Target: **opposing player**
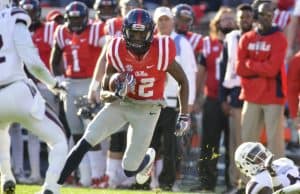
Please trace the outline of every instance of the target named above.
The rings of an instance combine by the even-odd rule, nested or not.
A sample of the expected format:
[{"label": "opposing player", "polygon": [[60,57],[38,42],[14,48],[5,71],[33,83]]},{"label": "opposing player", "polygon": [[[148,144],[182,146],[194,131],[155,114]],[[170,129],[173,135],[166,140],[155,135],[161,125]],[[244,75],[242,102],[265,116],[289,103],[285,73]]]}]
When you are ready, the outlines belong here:
[{"label": "opposing player", "polygon": [[23,63],[26,64],[27,69],[38,79],[48,86],[54,92],[65,92],[64,88],[52,77],[39,56],[33,43],[28,28],[31,22],[30,17],[26,14],[24,10],[15,7],[11,7],[9,0],[0,0],[0,25],[6,27],[0,29],[0,61],[1,65],[0,86],[0,126],[1,132],[0,158],[1,190],[5,193],[11,194],[15,193],[15,179],[11,171],[10,160],[10,151],[9,153],[10,143],[8,133],[1,129],[6,129],[9,124],[13,122],[18,122],[29,130],[43,141],[47,143],[50,149],[49,156],[49,166],[46,175],[45,181],[41,193],[48,194],[59,193],[59,186],[56,182],[57,179],[65,160],[64,156],[67,152],[67,145],[65,136],[60,123],[53,114],[53,113],[46,108],[44,100],[31,80],[26,77]]},{"label": "opposing player", "polygon": [[[34,44],[37,48],[42,60],[49,70],[49,61],[51,49],[53,42],[53,37],[54,31],[57,25],[55,22],[43,22],[41,18],[41,8],[39,0],[19,0],[19,6],[27,12],[31,19],[31,25],[29,26],[29,30],[31,33]],[[28,149],[29,161],[31,173],[28,179],[20,180],[18,182],[32,184],[37,184],[41,182],[40,169],[40,142],[38,138],[30,133],[28,133]],[[58,115],[59,110],[59,106],[57,98],[44,84],[33,78],[41,94],[48,104],[54,111]],[[32,75],[29,76],[32,77]]]},{"label": "opposing player", "polygon": [[272,194],[273,192],[280,193],[300,193],[300,187],[299,189],[300,179],[300,175],[299,168],[295,165],[293,161],[287,158],[282,158],[272,161],[273,157],[273,154],[259,142],[245,142],[240,145],[235,152],[235,163],[237,167],[242,173],[250,178],[250,180],[247,184],[246,189],[246,194]]},{"label": "opposing player", "polygon": [[[127,135],[128,140],[122,163],[125,175],[128,177],[136,176],[137,183],[142,184],[148,180],[153,162],[155,158],[155,150],[149,147],[153,133],[163,102],[163,97],[164,85],[167,71],[178,81],[179,89],[180,114],[178,118],[178,132],[182,132],[187,130],[189,126],[189,121],[185,119],[188,112],[188,82],[184,72],[174,59],[176,54],[174,42],[168,37],[153,37],[154,24],[152,18],[148,12],[142,9],[133,9],[125,17],[122,30],[122,37],[117,37],[112,40],[108,48],[107,63],[104,79],[102,95],[103,101],[109,101],[88,126],[83,137],[75,146],[69,154],[64,168],[58,181],[59,184],[63,184],[67,177],[76,167],[86,152],[92,147],[107,137],[116,132],[126,123],[130,124]],[[115,91],[107,91],[111,76],[117,72],[128,74],[128,78],[135,78],[135,84],[131,91],[128,84],[130,79],[126,79],[117,86]]]}]

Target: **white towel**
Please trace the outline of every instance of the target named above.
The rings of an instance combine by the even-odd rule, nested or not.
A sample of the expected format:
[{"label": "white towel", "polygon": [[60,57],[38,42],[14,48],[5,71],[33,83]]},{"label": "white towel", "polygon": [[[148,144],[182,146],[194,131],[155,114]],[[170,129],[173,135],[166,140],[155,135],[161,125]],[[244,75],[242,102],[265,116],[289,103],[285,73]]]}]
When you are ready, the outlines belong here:
[{"label": "white towel", "polygon": [[223,83],[223,86],[226,88],[231,88],[238,87],[241,85],[240,82],[240,78],[236,73],[236,66],[235,68],[237,57],[237,51],[239,39],[240,34],[241,34],[240,30],[235,30],[226,35],[225,40],[227,44],[228,60],[225,75]]}]

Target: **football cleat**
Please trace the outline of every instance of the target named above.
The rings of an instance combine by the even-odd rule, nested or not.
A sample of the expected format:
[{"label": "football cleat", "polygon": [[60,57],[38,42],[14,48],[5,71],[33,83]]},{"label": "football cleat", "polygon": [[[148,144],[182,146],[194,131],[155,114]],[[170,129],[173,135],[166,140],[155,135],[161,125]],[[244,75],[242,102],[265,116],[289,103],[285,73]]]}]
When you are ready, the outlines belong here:
[{"label": "football cleat", "polygon": [[9,180],[5,182],[3,186],[3,194],[15,194],[15,192],[16,184],[11,180]]},{"label": "football cleat", "polygon": [[54,194],[54,192],[50,190],[47,189],[43,191],[40,191],[34,194]]},{"label": "football cleat", "polygon": [[148,180],[151,175],[151,174],[153,167],[154,162],[156,153],[155,154],[155,150],[152,148],[148,148],[145,158],[148,157],[150,157],[145,165],[145,166],[136,176],[136,180],[138,184],[144,184]]}]

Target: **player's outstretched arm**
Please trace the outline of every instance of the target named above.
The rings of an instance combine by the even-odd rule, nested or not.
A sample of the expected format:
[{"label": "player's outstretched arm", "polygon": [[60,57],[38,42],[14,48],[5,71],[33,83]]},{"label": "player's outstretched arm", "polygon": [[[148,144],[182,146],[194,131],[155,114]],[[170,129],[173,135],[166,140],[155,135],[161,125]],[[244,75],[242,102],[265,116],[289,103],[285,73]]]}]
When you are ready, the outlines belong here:
[{"label": "player's outstretched arm", "polygon": [[105,73],[102,80],[101,89],[102,87],[100,94],[100,99],[104,102],[111,102],[119,98],[116,95],[115,97],[115,93],[111,91],[109,91],[109,85],[110,79],[113,74],[117,72],[113,67],[113,66],[107,63],[106,64]]},{"label": "player's outstretched arm", "polygon": [[38,79],[46,85],[51,89],[58,90],[60,90],[60,86],[56,79],[53,77],[46,67],[46,66],[42,61],[38,53],[37,49],[34,45],[32,41],[30,33],[27,27],[24,23],[17,23],[14,31],[13,38],[16,49],[21,59],[26,65],[29,71]]},{"label": "player's outstretched arm", "polygon": [[185,73],[179,64],[174,60],[172,64],[168,67],[167,72],[171,74],[178,83],[179,87],[179,96],[180,112],[177,120],[176,127],[175,135],[177,136],[181,136],[185,134],[189,129],[190,122],[190,118],[188,110],[188,101],[189,89],[188,80]]},{"label": "player's outstretched arm", "polygon": [[88,100],[92,103],[99,103],[99,92],[100,84],[102,80],[105,73],[106,58],[106,54],[108,45],[109,42],[108,42],[103,46],[102,51],[98,58],[94,71],[92,80],[89,87],[88,96]]},{"label": "player's outstretched arm", "polygon": [[52,48],[49,62],[51,70],[55,76],[60,76],[64,74],[64,68],[61,62],[62,58],[63,51],[60,48],[56,41],[55,42],[53,48]]},{"label": "player's outstretched arm", "polygon": [[171,74],[178,83],[179,87],[179,97],[180,109],[180,113],[187,114],[188,114],[188,99],[189,89],[188,80],[185,73],[180,65],[174,60],[172,64],[168,66],[167,72]]}]

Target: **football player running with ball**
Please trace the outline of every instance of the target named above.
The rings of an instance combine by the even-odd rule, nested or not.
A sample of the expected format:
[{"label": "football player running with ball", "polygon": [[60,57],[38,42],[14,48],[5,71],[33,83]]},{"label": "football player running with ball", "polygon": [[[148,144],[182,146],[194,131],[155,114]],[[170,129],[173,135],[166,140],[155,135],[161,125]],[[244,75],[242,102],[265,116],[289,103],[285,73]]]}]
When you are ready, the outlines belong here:
[{"label": "football player running with ball", "polygon": [[[155,158],[155,150],[149,147],[156,123],[158,119],[163,102],[163,94],[166,75],[168,72],[177,80],[179,87],[180,114],[178,120],[178,134],[182,134],[189,128],[188,109],[188,82],[184,72],[175,60],[176,51],[174,42],[168,37],[164,36],[160,37],[153,37],[154,24],[151,16],[146,10],[140,9],[133,9],[128,13],[124,19],[122,30],[122,36],[113,38],[109,46],[107,54],[107,61],[103,85],[102,99],[107,102],[104,107],[91,122],[88,126],[83,137],[73,148],[69,154],[64,168],[58,181],[59,184],[63,184],[69,174],[75,169],[86,152],[95,145],[117,131],[126,123],[130,125],[127,135],[128,143],[122,161],[122,165],[125,175],[129,177],[136,176],[137,183],[142,184],[148,180],[153,162]],[[119,76],[114,76],[116,81],[114,85],[110,80],[111,76],[116,73],[120,73]],[[110,83],[112,91],[108,92]]]},{"label": "football player running with ball", "polygon": [[287,158],[280,158],[273,161],[273,154],[259,142],[245,142],[240,145],[237,149],[235,153],[235,162],[238,169],[245,175],[251,179],[246,186],[246,194],[300,194],[300,173],[299,168],[295,165],[293,161]]}]

